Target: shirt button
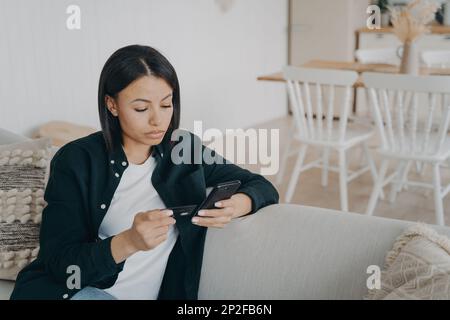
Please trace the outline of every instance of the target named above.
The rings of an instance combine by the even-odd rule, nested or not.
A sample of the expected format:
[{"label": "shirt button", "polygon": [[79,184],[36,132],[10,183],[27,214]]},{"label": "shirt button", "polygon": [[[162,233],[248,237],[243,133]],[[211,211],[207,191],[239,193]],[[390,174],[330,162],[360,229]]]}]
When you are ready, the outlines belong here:
[{"label": "shirt button", "polygon": [[100,208],[101,206],[101,209],[105,209],[106,207],[106,205],[105,204],[101,204]]},{"label": "shirt button", "polygon": [[113,164],[116,162],[113,160],[110,161],[112,165]]},{"label": "shirt button", "polygon": [[115,173],[115,176],[117,177],[121,176],[117,173]]},{"label": "shirt button", "polygon": [[163,153],[161,153],[161,157],[163,157]]},{"label": "shirt button", "polygon": [[126,161],[122,162],[122,166],[126,166],[128,164],[125,162]]}]

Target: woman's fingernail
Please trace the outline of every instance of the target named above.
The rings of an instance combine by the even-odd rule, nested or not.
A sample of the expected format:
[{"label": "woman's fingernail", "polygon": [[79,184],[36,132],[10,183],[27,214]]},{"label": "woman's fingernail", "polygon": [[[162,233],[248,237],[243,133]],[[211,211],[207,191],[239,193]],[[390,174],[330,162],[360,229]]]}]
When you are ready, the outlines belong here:
[{"label": "woman's fingernail", "polygon": [[173,211],[171,210],[164,210],[164,214],[166,214],[168,216],[172,216],[173,215]]},{"label": "woman's fingernail", "polygon": [[217,207],[221,207],[222,205],[222,203],[220,202],[216,202],[215,205]]},{"label": "woman's fingernail", "polygon": [[201,210],[198,212],[198,215],[203,216],[205,215],[205,212]]},{"label": "woman's fingernail", "polygon": [[194,223],[198,223],[199,222],[199,218],[195,217],[193,218],[192,219],[193,224]]}]

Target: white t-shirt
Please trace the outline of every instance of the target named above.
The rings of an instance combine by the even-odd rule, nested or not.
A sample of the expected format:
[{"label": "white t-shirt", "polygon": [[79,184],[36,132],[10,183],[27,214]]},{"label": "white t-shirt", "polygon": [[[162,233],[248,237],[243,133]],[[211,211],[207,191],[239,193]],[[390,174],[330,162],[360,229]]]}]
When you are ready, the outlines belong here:
[{"label": "white t-shirt", "polygon": [[[135,216],[138,212],[166,208],[151,182],[151,178],[156,162],[153,156],[149,156],[145,163],[138,165],[130,163],[124,171],[109,208],[99,228],[99,237],[103,239],[120,233],[131,227]],[[114,285],[105,291],[119,299],[157,299],[170,252],[175,244],[178,234],[175,224],[169,227],[168,239],[152,250],[146,251],[140,251],[129,257],[126,261],[123,269]]]}]

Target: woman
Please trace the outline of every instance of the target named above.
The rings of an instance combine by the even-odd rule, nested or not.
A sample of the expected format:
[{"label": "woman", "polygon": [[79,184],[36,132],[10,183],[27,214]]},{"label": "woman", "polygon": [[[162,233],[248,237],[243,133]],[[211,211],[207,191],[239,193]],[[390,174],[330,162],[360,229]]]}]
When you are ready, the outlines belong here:
[{"label": "woman", "polygon": [[[179,155],[171,151],[182,142],[183,156],[194,149],[200,139],[189,133],[181,141],[171,140],[178,128],[180,117],[180,90],[175,70],[165,57],[151,47],[134,45],[119,49],[107,61],[100,76],[98,98],[99,113],[102,130],[83,138],[71,142],[60,148],[51,161],[49,178],[44,197],[47,203],[43,213],[40,237],[40,250],[37,259],[19,273],[11,299],[197,299],[205,235],[208,227],[223,227],[232,219],[256,212],[261,207],[278,202],[278,193],[266,179],[225,161],[212,151],[202,146],[200,152],[210,151],[215,162],[175,161]],[[206,188],[229,180],[240,180],[242,184],[231,198],[217,203],[215,209],[201,211],[197,218],[174,217],[172,211],[164,208],[202,203],[206,195]],[[197,158],[194,154],[188,154],[192,159]]]}]

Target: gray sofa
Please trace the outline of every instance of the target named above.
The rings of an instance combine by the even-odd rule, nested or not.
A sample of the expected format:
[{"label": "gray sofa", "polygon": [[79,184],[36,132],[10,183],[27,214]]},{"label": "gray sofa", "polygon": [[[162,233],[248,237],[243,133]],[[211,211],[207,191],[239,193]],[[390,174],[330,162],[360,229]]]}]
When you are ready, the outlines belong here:
[{"label": "gray sofa", "polygon": [[[402,231],[413,223],[409,222],[342,212],[325,209],[286,204],[280,204],[264,208],[254,215],[235,220],[223,229],[210,229],[207,234],[199,292],[199,299],[362,299],[367,292],[366,281],[369,276],[366,272],[369,265],[377,265],[382,268],[386,252],[391,249],[393,242]],[[13,287],[13,281],[0,281],[0,299],[8,299]],[[439,232],[450,237],[450,228],[442,227],[433,227]]]}]

